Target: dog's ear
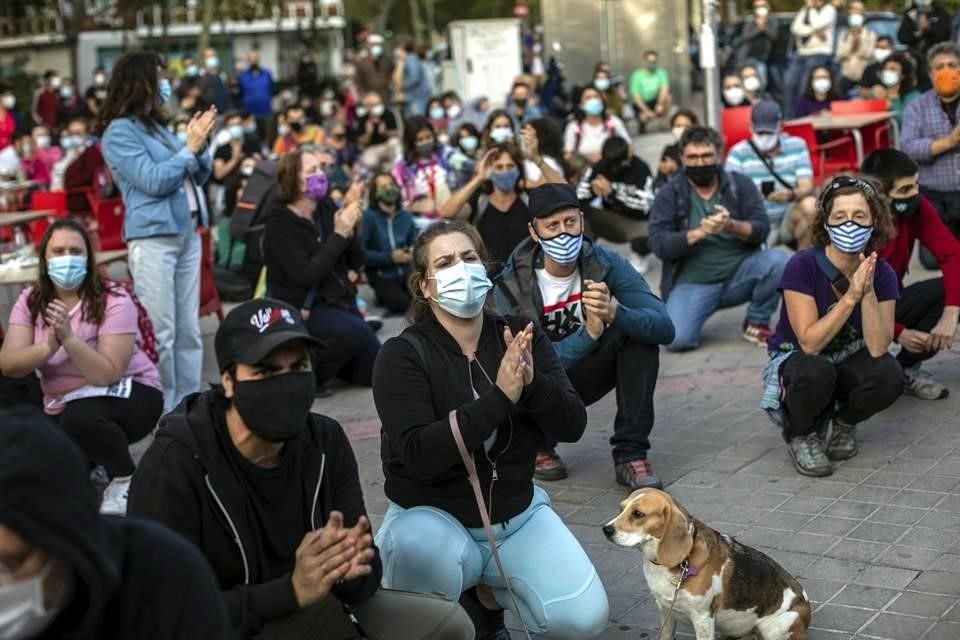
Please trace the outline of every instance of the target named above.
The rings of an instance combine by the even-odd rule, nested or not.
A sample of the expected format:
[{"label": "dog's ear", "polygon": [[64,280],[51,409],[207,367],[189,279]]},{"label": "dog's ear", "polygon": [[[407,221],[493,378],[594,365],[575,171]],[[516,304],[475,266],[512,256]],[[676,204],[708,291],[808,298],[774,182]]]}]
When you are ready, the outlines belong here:
[{"label": "dog's ear", "polygon": [[669,498],[665,503],[663,516],[665,524],[663,533],[659,542],[657,554],[657,561],[664,566],[670,568],[678,566],[682,561],[688,557],[693,547],[693,537],[689,529],[689,524],[687,519],[676,504]]}]

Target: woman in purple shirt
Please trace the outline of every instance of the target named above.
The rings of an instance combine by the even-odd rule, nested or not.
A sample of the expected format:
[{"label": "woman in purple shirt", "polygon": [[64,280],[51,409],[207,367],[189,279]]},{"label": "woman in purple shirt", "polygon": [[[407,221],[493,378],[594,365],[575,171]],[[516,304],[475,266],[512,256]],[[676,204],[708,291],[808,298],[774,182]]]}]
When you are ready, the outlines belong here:
[{"label": "woman in purple shirt", "polygon": [[837,82],[828,66],[817,66],[810,73],[803,93],[797,100],[795,106],[795,117],[799,118],[830,110],[831,103],[841,97],[837,87]]},{"label": "woman in purple shirt", "polygon": [[903,376],[899,364],[886,352],[893,336],[895,303],[899,296],[897,276],[892,268],[871,249],[883,246],[894,232],[891,213],[883,200],[879,186],[867,179],[840,175],[830,182],[820,196],[813,225],[814,247],[795,254],[786,265],[780,284],[784,300],[778,326],[767,343],[772,356],[764,372],[765,389],[761,406],[781,428],[796,469],[803,475],[824,476],[832,474],[831,460],[846,460],[857,454],[856,425],[891,405],[902,392]]}]

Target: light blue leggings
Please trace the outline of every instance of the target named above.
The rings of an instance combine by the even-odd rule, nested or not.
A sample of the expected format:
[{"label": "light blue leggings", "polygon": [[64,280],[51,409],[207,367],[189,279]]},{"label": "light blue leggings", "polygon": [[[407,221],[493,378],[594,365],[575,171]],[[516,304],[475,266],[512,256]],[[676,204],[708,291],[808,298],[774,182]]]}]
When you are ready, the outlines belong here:
[{"label": "light blue leggings", "polygon": [[[533,500],[527,509],[508,521],[492,525],[500,556],[519,604],[520,614],[532,632],[557,640],[584,640],[601,635],[608,622],[609,606],[604,588],[595,569],[578,541],[552,509],[546,491],[535,486]],[[446,511],[426,506],[404,509],[391,502],[375,539],[384,564],[383,585],[387,588],[423,592],[439,592],[456,600],[463,591],[481,583],[490,586],[499,604],[517,614],[494,561],[483,528],[466,528]]]}]

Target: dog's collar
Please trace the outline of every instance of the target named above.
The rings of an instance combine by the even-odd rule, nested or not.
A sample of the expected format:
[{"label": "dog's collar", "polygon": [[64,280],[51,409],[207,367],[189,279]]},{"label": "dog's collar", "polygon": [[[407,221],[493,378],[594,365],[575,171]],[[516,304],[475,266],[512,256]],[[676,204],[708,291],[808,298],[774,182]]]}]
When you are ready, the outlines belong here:
[{"label": "dog's collar", "polygon": [[[676,567],[680,569],[680,574],[673,579],[678,585],[688,578],[698,575],[698,568],[690,561],[688,556]],[[688,531],[695,543],[697,532],[695,524],[691,521],[688,525]],[[651,563],[659,566],[663,566],[661,563],[651,560]],[[691,555],[693,551],[691,548]]]}]

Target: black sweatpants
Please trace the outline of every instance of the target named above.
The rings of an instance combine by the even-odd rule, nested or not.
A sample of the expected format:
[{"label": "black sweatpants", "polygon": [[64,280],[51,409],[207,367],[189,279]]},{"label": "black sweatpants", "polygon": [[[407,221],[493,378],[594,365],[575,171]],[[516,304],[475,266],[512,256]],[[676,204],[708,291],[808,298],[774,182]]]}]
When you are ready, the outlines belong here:
[{"label": "black sweatpants", "polygon": [[[896,303],[895,318],[896,322],[904,325],[908,328],[925,332],[929,332],[939,320],[942,314],[944,306],[944,292],[942,278],[934,278],[912,284],[904,288],[899,299]],[[912,353],[901,347],[896,359],[904,369],[934,356],[937,352]]]},{"label": "black sweatpants", "polygon": [[604,397],[612,389],[616,389],[617,410],[614,422],[614,433],[610,440],[614,461],[618,464],[644,458],[650,447],[649,438],[654,422],[654,393],[659,367],[659,346],[646,344],[627,336],[617,329],[609,326],[603,334],[596,349],[567,370],[568,377],[585,405],[591,405]]},{"label": "black sweatpants", "polygon": [[411,303],[411,296],[406,285],[406,279],[402,277],[380,277],[371,273],[367,275],[369,283],[374,290],[379,303],[386,308],[388,312],[398,314],[406,313]]},{"label": "black sweatpants", "polygon": [[131,476],[136,468],[129,452],[129,445],[138,442],[153,431],[163,411],[163,393],[155,388],[133,382],[130,398],[96,397],[76,400],[69,403],[57,419],[61,428],[82,450],[92,465],[103,465],[110,478]]},{"label": "black sweatpants", "polygon": [[780,371],[784,392],[785,425],[783,435],[786,440],[814,432],[819,418],[837,418],[847,424],[857,424],[892,405],[902,392],[904,381],[901,367],[889,353],[874,359],[865,348],[836,365],[824,357],[799,353],[788,358],[781,366]]}]

